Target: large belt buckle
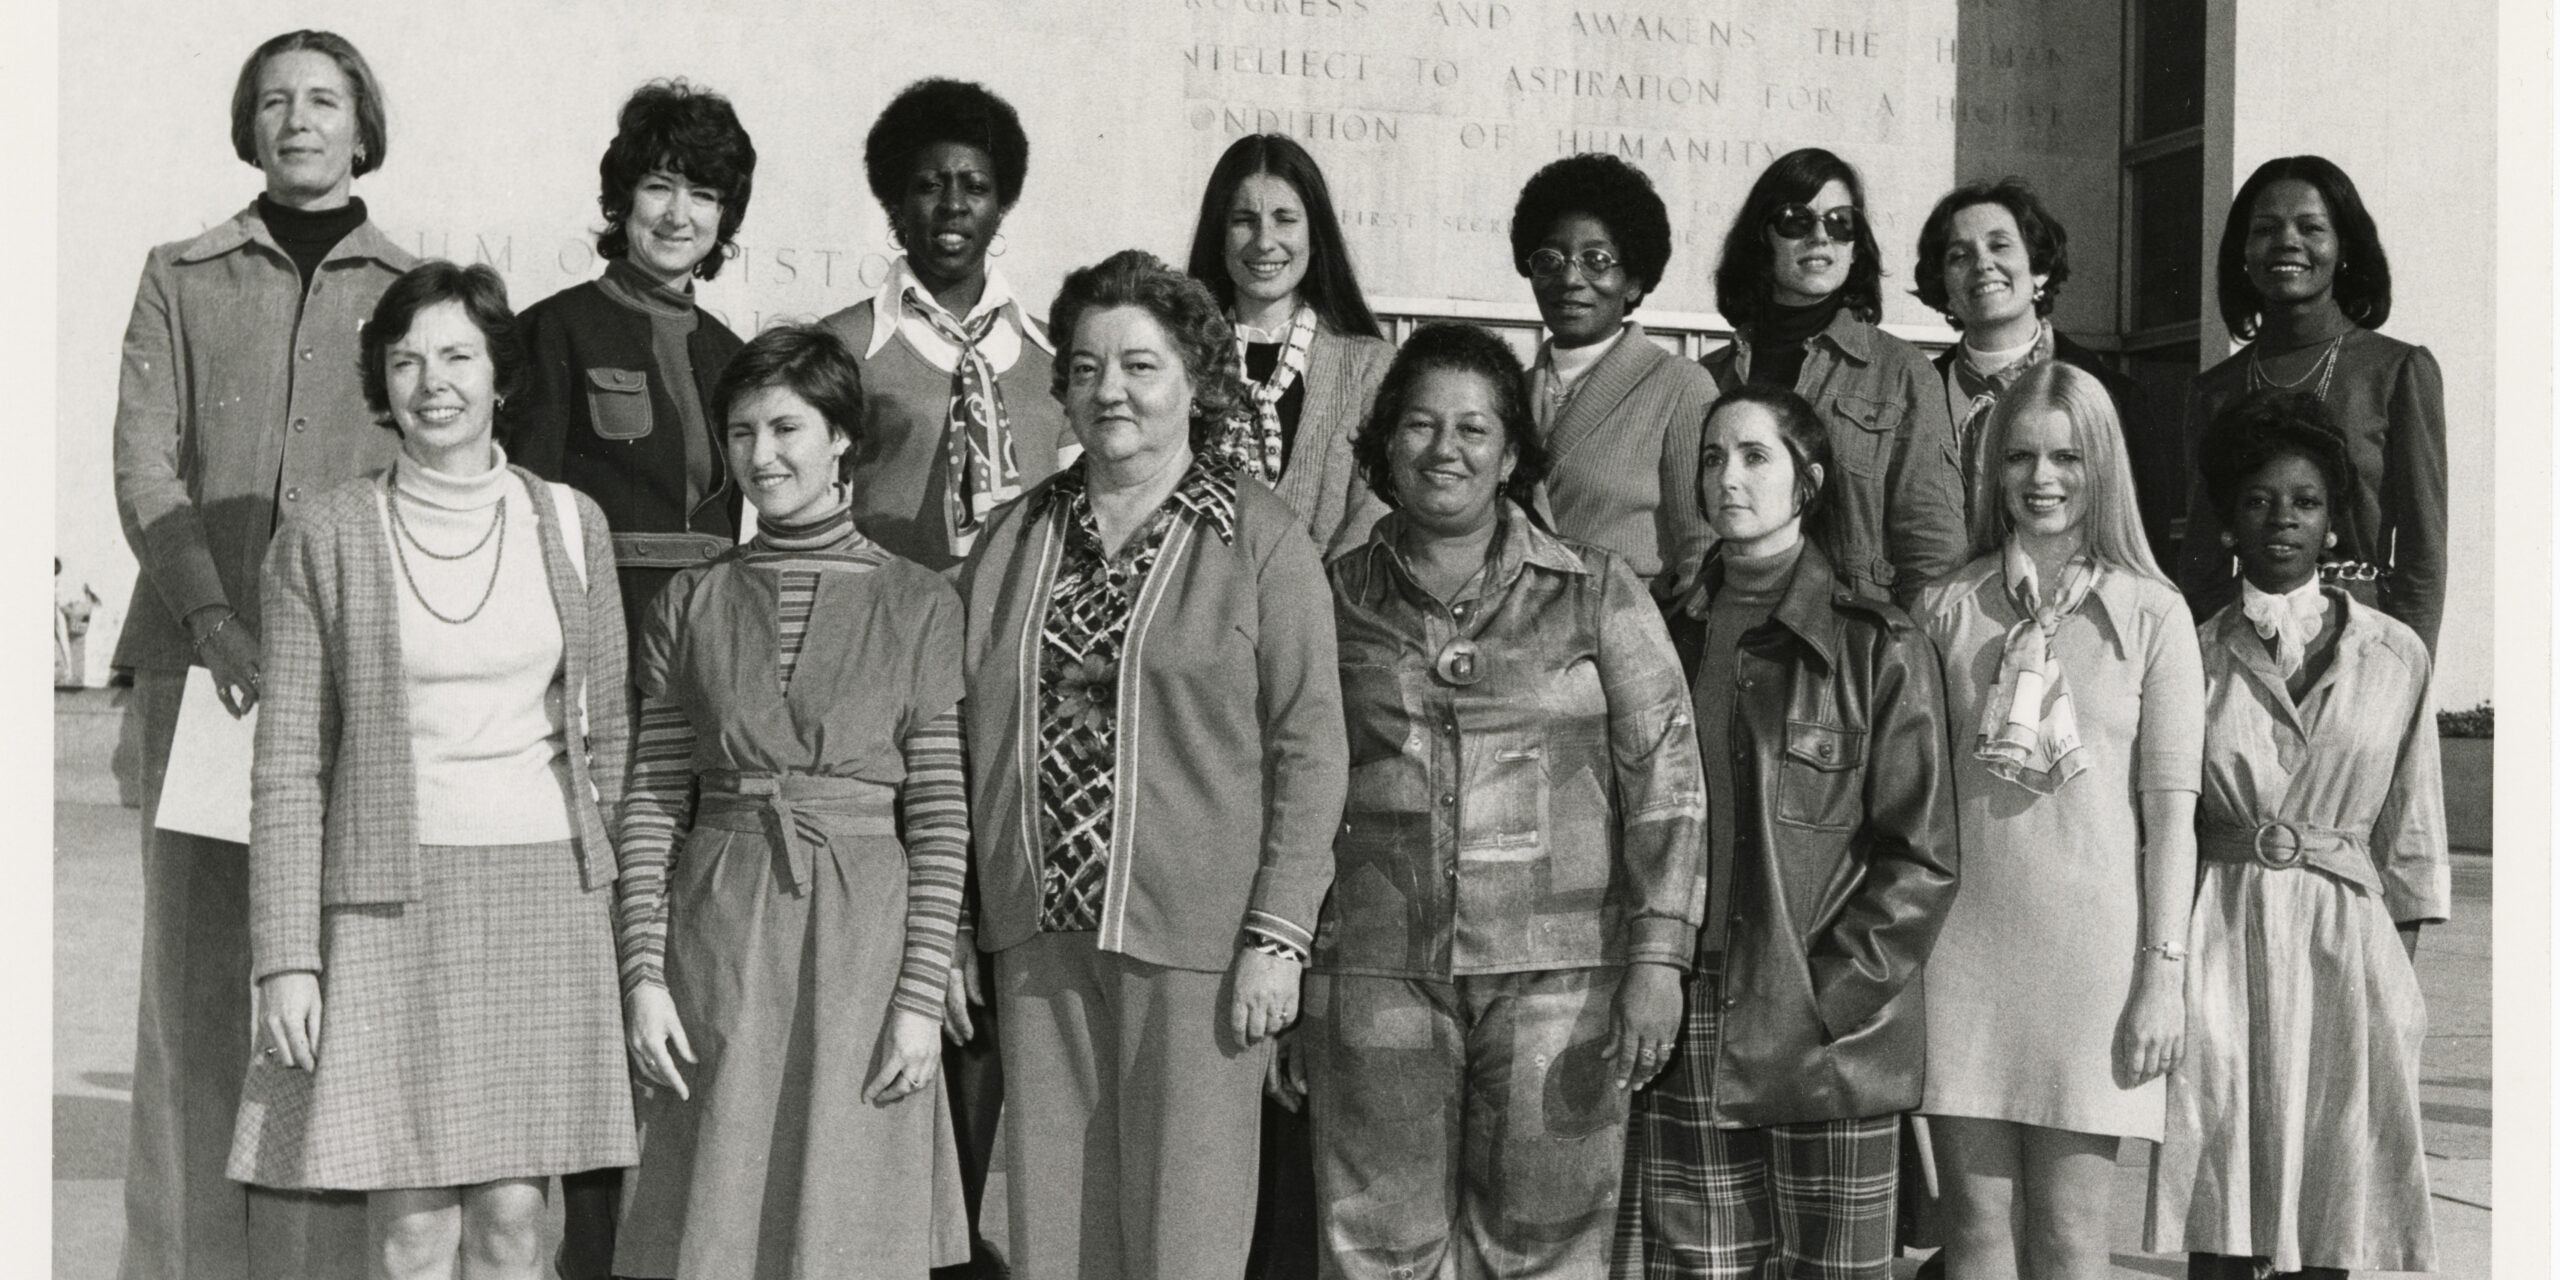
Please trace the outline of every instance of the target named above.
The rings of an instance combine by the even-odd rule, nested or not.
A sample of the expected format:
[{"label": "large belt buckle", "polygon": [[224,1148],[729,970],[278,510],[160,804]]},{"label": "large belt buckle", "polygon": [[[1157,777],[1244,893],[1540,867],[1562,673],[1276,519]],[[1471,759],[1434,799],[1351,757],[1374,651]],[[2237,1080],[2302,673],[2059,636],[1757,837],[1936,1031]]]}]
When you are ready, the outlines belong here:
[{"label": "large belt buckle", "polygon": [[[2302,831],[2292,823],[2281,821],[2264,823],[2257,829],[2252,842],[2252,855],[2260,865],[2272,870],[2285,870],[2301,865],[2306,855]],[[2270,833],[2280,833],[2283,837],[2282,847],[2277,850],[2270,850],[2269,839]]]}]

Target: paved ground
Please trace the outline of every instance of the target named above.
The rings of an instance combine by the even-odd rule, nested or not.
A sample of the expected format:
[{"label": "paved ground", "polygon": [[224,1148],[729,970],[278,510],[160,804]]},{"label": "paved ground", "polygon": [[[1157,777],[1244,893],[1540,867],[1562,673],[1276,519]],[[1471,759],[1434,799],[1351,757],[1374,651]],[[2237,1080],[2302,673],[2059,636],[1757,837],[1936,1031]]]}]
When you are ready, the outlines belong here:
[{"label": "paved ground", "polygon": [[[103,692],[69,696],[57,706],[55,814],[54,1271],[55,1280],[111,1280],[122,1233],[122,1190],[130,1096],[141,894],[136,812],[121,806],[109,764],[118,731],[118,713]],[[2423,1097],[2442,1277],[2468,1280],[2489,1275],[2491,861],[2485,853],[2458,853],[2455,860],[2456,921],[2423,935],[2419,969],[2430,1012]],[[2130,1142],[2119,1168],[2117,1277],[2183,1276],[2182,1260],[2142,1254],[2138,1248],[2145,1147]]]}]

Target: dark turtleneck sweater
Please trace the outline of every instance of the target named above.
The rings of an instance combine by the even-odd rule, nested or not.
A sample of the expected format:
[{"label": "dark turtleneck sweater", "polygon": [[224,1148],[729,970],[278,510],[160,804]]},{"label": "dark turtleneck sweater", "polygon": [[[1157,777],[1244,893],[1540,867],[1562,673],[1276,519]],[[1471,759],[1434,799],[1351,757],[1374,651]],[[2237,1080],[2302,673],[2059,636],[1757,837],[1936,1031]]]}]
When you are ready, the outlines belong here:
[{"label": "dark turtleneck sweater", "polygon": [[1734,761],[1734,738],[1734,692],[1742,637],[1768,621],[1785,596],[1804,545],[1801,539],[1787,550],[1752,559],[1728,553],[1721,557],[1721,580],[1707,604],[1698,669],[1692,683],[1693,704],[1708,787],[1708,917],[1699,939],[1701,956],[1721,956],[1730,911],[1738,804],[1747,765]]},{"label": "dark turtleneck sweater", "polygon": [[1803,307],[1772,302],[1766,314],[1752,326],[1750,382],[1794,389],[1805,361],[1809,339],[1828,328],[1844,303],[1838,291],[1817,302]]},{"label": "dark turtleneck sweater", "polygon": [[312,275],[331,249],[368,218],[363,200],[351,197],[340,207],[323,210],[302,210],[277,203],[262,192],[256,199],[256,212],[279,247],[283,249],[296,267],[307,294]]}]

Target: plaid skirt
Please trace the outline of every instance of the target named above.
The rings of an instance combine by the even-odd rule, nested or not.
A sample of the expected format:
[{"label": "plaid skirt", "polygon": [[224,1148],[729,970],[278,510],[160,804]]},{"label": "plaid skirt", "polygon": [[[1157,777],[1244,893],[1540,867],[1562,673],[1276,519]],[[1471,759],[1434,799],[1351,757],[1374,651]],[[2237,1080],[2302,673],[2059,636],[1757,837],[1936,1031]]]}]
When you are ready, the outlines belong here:
[{"label": "plaid skirt", "polygon": [[322,908],[322,1013],[317,1070],[308,1073],[260,1056],[248,1069],[228,1172],[236,1180],[272,1187],[368,1190],[461,1186],[631,1164],[636,1157],[631,1087],[622,1039],[618,978],[609,915],[611,889],[583,889],[571,844],[562,841],[526,845],[421,847],[421,898],[409,903]]}]

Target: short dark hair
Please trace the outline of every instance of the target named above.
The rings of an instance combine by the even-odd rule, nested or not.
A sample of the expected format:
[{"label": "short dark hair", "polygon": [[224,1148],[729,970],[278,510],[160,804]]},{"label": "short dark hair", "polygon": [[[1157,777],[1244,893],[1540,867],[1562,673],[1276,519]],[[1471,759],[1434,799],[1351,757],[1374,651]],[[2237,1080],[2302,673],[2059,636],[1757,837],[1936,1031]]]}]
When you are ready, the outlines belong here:
[{"label": "short dark hair", "polygon": [[1796,473],[1795,491],[1802,530],[1806,536],[1820,536],[1827,527],[1828,493],[1837,475],[1831,438],[1812,406],[1791,388],[1757,382],[1741,384],[1720,394],[1708,413],[1699,439],[1702,453],[1717,417],[1732,408],[1748,405],[1760,407],[1772,415]]},{"label": "short dark hair", "polygon": [[1027,173],[1028,142],[1016,111],[1003,99],[977,83],[933,76],[913,82],[900,91],[881,112],[866,137],[863,161],[869,189],[885,210],[893,208],[906,183],[915,156],[935,143],[956,142],[984,149],[992,161],[1000,206],[1008,211],[1019,199]]},{"label": "short dark hair", "polygon": [[1648,296],[1658,287],[1672,253],[1671,230],[1665,206],[1646,173],[1616,156],[1598,152],[1585,152],[1557,159],[1535,172],[1522,187],[1515,205],[1509,234],[1515,269],[1523,278],[1530,274],[1529,259],[1560,219],[1573,214],[1585,214],[1602,222],[1617,245],[1625,268]]},{"label": "short dark hair", "polygon": [[734,242],[750,201],[757,155],[728,98],[676,78],[649,82],[633,93],[618,113],[617,133],[599,162],[600,190],[598,203],[607,224],[597,235],[597,254],[606,259],[625,259],[629,253],[628,219],[639,182],[654,170],[663,169],[720,192],[721,210],[716,246],[693,269],[695,277],[712,280],[736,250]]},{"label": "short dark hair", "polygon": [[1053,360],[1052,394],[1064,398],[1080,319],[1092,311],[1134,306],[1149,313],[1172,341],[1192,386],[1192,445],[1200,449],[1245,402],[1240,363],[1230,325],[1216,299],[1203,284],[1143,250],[1127,249],[1067,274],[1049,311],[1048,329],[1056,348]]},{"label": "short dark hair", "polygon": [[2198,448],[2198,465],[2211,506],[2226,527],[2233,523],[2241,490],[2249,479],[2278,458],[2299,455],[2320,471],[2329,492],[2333,528],[2343,529],[2350,517],[2355,469],[2333,415],[2317,394],[2267,387],[2242,397],[2217,412]]},{"label": "short dark hair", "polygon": [[1412,393],[1425,373],[1436,371],[1470,373],[1482,377],[1494,392],[1496,410],[1514,454],[1515,467],[1503,493],[1535,519],[1537,486],[1549,471],[1550,457],[1541,440],[1525,394],[1525,374],[1519,358],[1505,341],[1478,326],[1441,322],[1419,328],[1396,353],[1353,443],[1355,463],[1371,490],[1390,507],[1400,507],[1389,462],[1389,443]]},{"label": "short dark hair", "polygon": [[1962,330],[1962,319],[1954,313],[1944,282],[1944,264],[1955,216],[1968,208],[1985,204],[1998,205],[2011,213],[2026,247],[2031,272],[2048,277],[2033,301],[2037,316],[2049,316],[2070,273],[2066,230],[2022,177],[2008,176],[1994,182],[1974,181],[1958,187],[1938,201],[1925,220],[1919,236],[1912,294],[1927,306],[1945,316],[1952,328]]},{"label": "short dark hair", "polygon": [[2365,329],[2378,329],[2388,321],[2392,302],[2390,270],[2374,221],[2349,176],[2334,163],[2319,155],[2298,155],[2269,160],[2257,168],[2235,194],[2220,241],[2215,270],[2217,301],[2228,331],[2243,339],[2255,338],[2258,328],[2260,299],[2246,272],[2245,245],[2256,202],[2269,186],[2284,180],[2304,181],[2320,195],[2330,215],[2340,248],[2331,292],[2347,318]]},{"label": "short dark hair", "polygon": [[1768,218],[1780,205],[1811,202],[1828,182],[1841,181],[1860,214],[1849,273],[1837,296],[1851,312],[1872,323],[1881,317],[1882,254],[1867,212],[1863,184],[1853,166],[1825,148],[1811,147],[1791,151],[1771,164],[1755,181],[1725,237],[1714,277],[1718,310],[1738,328],[1746,330],[1768,315],[1774,300],[1774,258],[1763,231]]},{"label": "short dark hair", "polygon": [[1311,258],[1299,295],[1336,331],[1361,336],[1384,336],[1359,286],[1326,180],[1313,157],[1298,143],[1282,135],[1265,133],[1240,138],[1226,150],[1212,170],[1203,196],[1188,259],[1189,273],[1207,287],[1224,308],[1234,308],[1235,286],[1226,269],[1224,251],[1227,216],[1237,190],[1248,177],[1265,174],[1287,182],[1298,194],[1308,217]]},{"label": "short dark hair", "polygon": [[463,266],[447,260],[429,258],[400,276],[386,289],[360,334],[360,378],[365,403],[382,425],[397,429],[391,410],[386,367],[387,349],[407,336],[419,313],[441,303],[458,302],[487,342],[496,393],[501,397],[513,396],[523,387],[527,365],[502,277],[486,263]]},{"label": "short dark hair", "polygon": [[821,325],[778,325],[760,333],[731,358],[715,386],[710,404],[714,439],[724,439],[729,414],[738,401],[757,391],[777,387],[790,391],[819,412],[832,435],[846,439],[850,446],[839,461],[839,479],[848,478],[864,443],[863,416],[865,395],[859,361],[838,335]]},{"label": "short dark hair", "polygon": [[298,51],[317,52],[333,59],[353,90],[359,145],[352,166],[353,176],[362,176],[380,168],[387,155],[387,111],[378,80],[363,55],[346,39],[330,31],[303,29],[280,34],[261,44],[242,64],[231,103],[231,135],[238,158],[254,167],[259,164],[255,123],[260,78],[267,62],[275,56]]}]

